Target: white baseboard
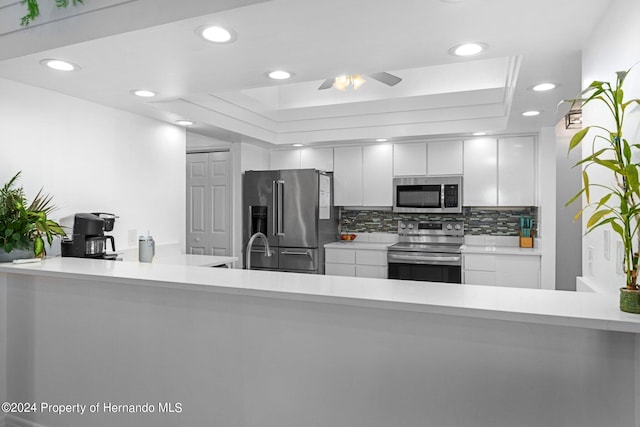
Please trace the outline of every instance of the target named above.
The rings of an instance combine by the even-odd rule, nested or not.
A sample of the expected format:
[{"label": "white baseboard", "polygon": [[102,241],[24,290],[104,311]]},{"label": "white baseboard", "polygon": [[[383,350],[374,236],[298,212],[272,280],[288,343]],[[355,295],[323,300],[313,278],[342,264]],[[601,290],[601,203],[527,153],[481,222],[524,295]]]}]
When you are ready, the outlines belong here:
[{"label": "white baseboard", "polygon": [[48,427],[43,425],[11,415],[0,416],[0,427]]}]

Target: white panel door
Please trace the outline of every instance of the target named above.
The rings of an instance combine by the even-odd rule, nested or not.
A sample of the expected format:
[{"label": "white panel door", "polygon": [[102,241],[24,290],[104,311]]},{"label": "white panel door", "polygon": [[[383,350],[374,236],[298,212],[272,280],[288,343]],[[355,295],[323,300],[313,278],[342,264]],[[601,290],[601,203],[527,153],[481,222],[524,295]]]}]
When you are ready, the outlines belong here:
[{"label": "white panel door", "polygon": [[393,149],[393,176],[423,176],[427,174],[427,145],[424,141],[423,143],[394,144]]},{"label": "white panel door", "polygon": [[300,151],[300,167],[304,169],[306,168],[310,168],[328,172],[332,172],[334,168],[333,163],[333,148],[306,148],[301,150]]},{"label": "white panel door", "polygon": [[276,150],[270,152],[270,170],[291,169],[300,169],[300,161],[301,157],[300,150]]},{"label": "white panel door", "polygon": [[353,146],[351,147],[338,147],[334,148],[334,204],[337,206],[363,206],[363,152],[361,146]]},{"label": "white panel door", "polygon": [[536,204],[535,199],[535,141],[533,137],[516,137],[510,138],[498,139],[498,205],[503,206],[533,206]]},{"label": "white panel door", "polygon": [[187,253],[193,254],[216,255],[231,255],[230,184],[230,152],[213,152],[211,153],[201,153],[187,154]]},{"label": "white panel door", "polygon": [[465,206],[497,206],[497,141],[494,139],[484,138],[464,141],[463,204]]},{"label": "white panel door", "polygon": [[380,145],[365,146],[363,150],[363,206],[392,206],[393,200],[393,152],[391,144],[382,144]]},{"label": "white panel door", "polygon": [[462,141],[438,141],[427,143],[427,175],[461,175],[463,172],[463,145]]}]

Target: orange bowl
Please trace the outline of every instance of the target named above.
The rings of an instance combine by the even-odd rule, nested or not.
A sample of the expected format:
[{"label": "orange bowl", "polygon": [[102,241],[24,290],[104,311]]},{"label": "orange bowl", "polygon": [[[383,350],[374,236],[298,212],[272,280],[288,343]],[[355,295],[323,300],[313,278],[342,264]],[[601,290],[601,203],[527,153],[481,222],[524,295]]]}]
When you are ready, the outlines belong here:
[{"label": "orange bowl", "polygon": [[357,235],[355,234],[341,234],[340,237],[341,240],[346,241],[350,241],[355,239]]}]

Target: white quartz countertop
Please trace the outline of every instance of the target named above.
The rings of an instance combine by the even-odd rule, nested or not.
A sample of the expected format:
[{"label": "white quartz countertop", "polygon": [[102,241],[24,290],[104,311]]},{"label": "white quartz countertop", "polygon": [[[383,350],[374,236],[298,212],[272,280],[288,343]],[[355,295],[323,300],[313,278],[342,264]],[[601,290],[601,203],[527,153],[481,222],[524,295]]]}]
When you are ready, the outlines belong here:
[{"label": "white quartz countertop", "polygon": [[461,249],[463,254],[489,254],[512,255],[541,256],[542,254],[541,250],[537,247],[531,248],[522,248],[518,246],[495,246],[473,245],[464,244]]},{"label": "white quartz countertop", "polygon": [[26,264],[0,263],[0,273],[63,278],[75,278],[136,286],[151,286],[189,291],[204,291],[260,297],[357,306],[468,317],[640,333],[640,316],[621,312],[618,307],[618,296],[606,294],[479,286],[424,282],[301,274],[280,272],[195,267],[186,265],[110,261],[75,258],[50,258],[38,263]]},{"label": "white quartz countertop", "polygon": [[196,255],[197,254],[177,254],[168,256],[154,257],[152,262],[155,264],[163,264],[180,265],[191,266],[214,267],[232,263],[238,261],[238,257],[224,256]]}]

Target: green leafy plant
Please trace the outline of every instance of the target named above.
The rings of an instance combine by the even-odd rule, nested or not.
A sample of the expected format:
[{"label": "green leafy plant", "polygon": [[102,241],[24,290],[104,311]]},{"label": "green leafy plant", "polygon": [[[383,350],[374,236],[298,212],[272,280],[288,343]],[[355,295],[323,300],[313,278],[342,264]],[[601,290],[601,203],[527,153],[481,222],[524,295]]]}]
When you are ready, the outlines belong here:
[{"label": "green leafy plant", "polygon": [[[38,0],[21,0],[21,4],[26,4],[28,13],[21,18],[21,26],[27,26],[40,15],[39,5]],[[68,7],[70,0],[55,0],[56,6],[60,8],[64,8]],[[84,4],[84,0],[71,0],[72,5],[77,7],[77,4]]]},{"label": "green leafy plant", "polygon": [[51,246],[54,236],[65,236],[66,234],[62,227],[47,216],[56,208],[52,205],[52,196],[43,193],[41,189],[29,205],[22,188],[15,185],[20,173],[19,172],[0,189],[0,247],[8,253],[15,249],[28,249],[33,247],[35,257],[43,257],[45,253],[44,237]]},{"label": "green leafy plant", "polygon": [[[640,144],[630,142],[623,137],[623,127],[626,113],[629,107],[640,104],[640,99],[624,100],[623,84],[630,70],[617,72],[616,84],[603,81],[594,81],[582,92],[580,98],[566,101],[576,105],[586,105],[592,103],[605,105],[614,124],[610,128],[598,125],[588,126],[575,134],[570,142],[569,151],[581,145],[586,135],[592,131],[596,133],[592,141],[591,153],[575,165],[583,167],[582,179],[584,187],[566,204],[569,205],[584,195],[587,203],[576,215],[575,219],[579,218],[587,208],[594,208],[586,224],[587,233],[597,228],[608,224],[621,238],[625,250],[623,264],[626,275],[626,288],[630,290],[638,290],[638,256],[637,251],[640,244],[638,229],[640,216],[640,200],[639,163],[634,162],[633,155],[640,148]],[[588,172],[595,164],[612,171],[616,182],[611,185],[590,182]],[[597,201],[591,199],[591,188],[599,188],[604,195]],[[602,140],[605,144],[596,144]]]}]

